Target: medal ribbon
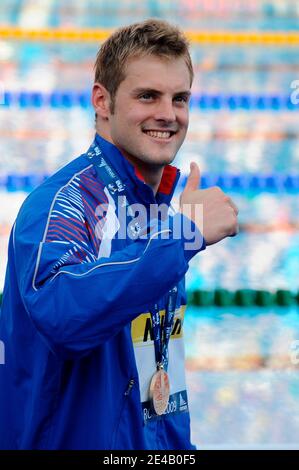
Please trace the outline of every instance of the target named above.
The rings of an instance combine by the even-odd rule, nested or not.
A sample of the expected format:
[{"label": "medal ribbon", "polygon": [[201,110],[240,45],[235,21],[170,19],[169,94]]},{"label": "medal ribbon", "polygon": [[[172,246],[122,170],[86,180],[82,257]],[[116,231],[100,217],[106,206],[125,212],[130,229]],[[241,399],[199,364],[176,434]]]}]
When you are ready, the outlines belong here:
[{"label": "medal ribbon", "polygon": [[86,154],[89,159],[91,159],[95,167],[98,177],[102,180],[109,190],[111,195],[116,203],[118,195],[125,196],[125,191],[126,187],[117,174],[106,161],[103,152],[97,144],[95,140],[91,145],[89,149]]},{"label": "medal ribbon", "polygon": [[[152,323],[154,339],[155,357],[158,370],[162,368],[167,372],[168,364],[168,345],[173,325],[176,305],[177,293],[178,290],[176,286],[169,291],[167,307],[165,314],[163,328],[161,326],[161,322],[158,305],[156,303],[151,313]],[[109,190],[116,204],[118,203],[117,198],[127,198],[126,191],[126,187],[118,175],[105,160],[104,155],[102,151],[95,140],[90,147],[86,155],[91,159],[95,167],[98,177],[102,180]]]},{"label": "medal ribbon", "polygon": [[106,161],[104,153],[97,143],[96,138],[85,155],[93,162],[99,180],[102,181],[107,188],[115,203],[116,208],[123,207],[127,207],[126,215],[130,221],[127,226],[127,229],[130,233],[131,238],[135,239],[138,237],[141,230],[141,226],[145,225],[146,220],[139,214],[137,223],[135,213],[130,212],[130,205],[131,203],[126,186],[117,173]]},{"label": "medal ribbon", "polygon": [[167,306],[165,314],[163,328],[161,326],[161,322],[158,304],[155,304],[153,309],[151,311],[152,324],[154,340],[155,353],[155,357],[158,370],[162,368],[167,372],[168,366],[168,359],[169,361],[168,348],[169,341],[173,325],[175,312],[177,295],[178,290],[176,286],[169,291],[168,300]]}]

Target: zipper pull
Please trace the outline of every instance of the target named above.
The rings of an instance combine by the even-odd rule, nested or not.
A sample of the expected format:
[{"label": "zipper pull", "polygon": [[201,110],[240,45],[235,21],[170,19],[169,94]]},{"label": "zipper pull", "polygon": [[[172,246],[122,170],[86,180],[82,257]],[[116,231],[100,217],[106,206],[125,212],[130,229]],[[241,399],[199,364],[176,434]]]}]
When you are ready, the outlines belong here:
[{"label": "zipper pull", "polygon": [[128,387],[125,393],[123,394],[126,396],[128,396],[130,393],[133,386],[135,382],[134,379],[131,379],[129,382]]}]

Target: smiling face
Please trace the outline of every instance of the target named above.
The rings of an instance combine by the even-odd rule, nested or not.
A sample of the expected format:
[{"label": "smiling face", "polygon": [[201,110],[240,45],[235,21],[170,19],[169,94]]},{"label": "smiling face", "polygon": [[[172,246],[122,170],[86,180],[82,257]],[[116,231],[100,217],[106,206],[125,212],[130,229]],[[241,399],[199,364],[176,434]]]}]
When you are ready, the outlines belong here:
[{"label": "smiling face", "polygon": [[[160,168],[172,162],[186,135],[189,119],[190,74],[184,58],[165,59],[153,55],[149,55],[131,59],[127,64],[125,78],[120,84],[115,95],[113,114],[111,112],[111,103],[110,96],[106,94],[106,106],[103,105],[103,98],[100,107],[95,106],[99,101],[93,100],[96,111],[100,119],[98,132],[105,138],[115,144],[127,159],[139,168]],[[97,91],[94,87],[94,96]]]}]

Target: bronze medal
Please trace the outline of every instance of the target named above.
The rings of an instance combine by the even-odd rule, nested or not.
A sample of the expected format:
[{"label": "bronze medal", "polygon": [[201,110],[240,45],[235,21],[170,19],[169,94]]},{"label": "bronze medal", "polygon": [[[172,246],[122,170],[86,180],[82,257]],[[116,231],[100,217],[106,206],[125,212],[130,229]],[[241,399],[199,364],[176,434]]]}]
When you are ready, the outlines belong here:
[{"label": "bronze medal", "polygon": [[151,400],[152,400],[154,409],[157,415],[162,415],[165,411],[169,402],[170,390],[169,378],[167,372],[163,369],[159,369],[153,376],[151,380],[150,387],[149,395]]}]

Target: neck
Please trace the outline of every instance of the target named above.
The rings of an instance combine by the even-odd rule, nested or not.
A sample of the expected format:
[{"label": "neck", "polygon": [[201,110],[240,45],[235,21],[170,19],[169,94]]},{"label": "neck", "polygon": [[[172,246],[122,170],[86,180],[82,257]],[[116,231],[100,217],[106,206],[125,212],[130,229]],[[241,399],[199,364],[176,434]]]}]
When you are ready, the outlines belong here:
[{"label": "neck", "polygon": [[[122,154],[134,167],[136,172],[140,175],[147,185],[151,187],[153,191],[154,195],[156,195],[158,189],[163,175],[164,166],[150,165],[144,163],[136,159],[130,155],[126,153],[123,149],[119,148]],[[115,145],[111,137],[109,132],[103,132],[103,128],[102,130],[97,129],[97,133],[106,140]]]},{"label": "neck", "polygon": [[146,163],[132,156],[122,149],[119,149],[124,157],[134,166],[135,172],[137,176],[141,176],[141,179],[143,179],[147,185],[151,187],[153,191],[154,195],[156,195],[158,189],[162,178],[164,167],[166,165],[157,165]]},{"label": "neck", "polygon": [[162,178],[164,167],[156,167],[152,168],[152,167],[149,168],[139,164],[135,164],[132,162],[134,165],[136,173],[140,174],[146,183],[146,184],[152,188],[154,195],[156,195],[158,189]]}]

